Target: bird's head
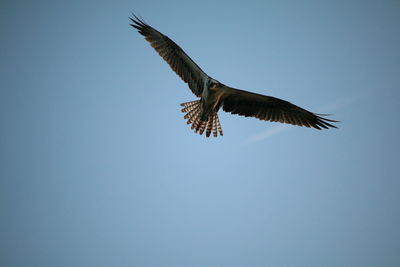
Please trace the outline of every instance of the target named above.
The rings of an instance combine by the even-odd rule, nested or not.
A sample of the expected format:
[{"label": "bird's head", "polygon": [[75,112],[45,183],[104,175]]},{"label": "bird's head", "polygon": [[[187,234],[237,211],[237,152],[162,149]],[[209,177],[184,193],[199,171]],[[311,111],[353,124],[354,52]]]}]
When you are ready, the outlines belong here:
[{"label": "bird's head", "polygon": [[215,89],[223,86],[223,84],[218,81],[214,79],[209,79],[207,83],[209,89]]}]

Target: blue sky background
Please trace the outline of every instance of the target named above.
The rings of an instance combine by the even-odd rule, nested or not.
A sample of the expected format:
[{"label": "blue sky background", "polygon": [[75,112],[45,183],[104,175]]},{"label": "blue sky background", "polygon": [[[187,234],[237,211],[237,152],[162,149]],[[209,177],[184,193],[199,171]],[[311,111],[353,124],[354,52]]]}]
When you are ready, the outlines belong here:
[{"label": "blue sky background", "polygon": [[[268,266],[400,266],[399,98],[400,80],[400,1],[380,1],[63,1],[2,1],[0,5],[0,165],[0,266]],[[169,68],[141,36],[128,25],[131,10],[138,13],[150,24],[176,41],[209,75],[230,86],[282,98],[317,113],[333,113],[332,118],[340,120],[339,129],[321,131],[272,123],[219,113],[225,136],[208,139],[193,133],[185,123],[179,104],[196,99],[184,84]]]}]

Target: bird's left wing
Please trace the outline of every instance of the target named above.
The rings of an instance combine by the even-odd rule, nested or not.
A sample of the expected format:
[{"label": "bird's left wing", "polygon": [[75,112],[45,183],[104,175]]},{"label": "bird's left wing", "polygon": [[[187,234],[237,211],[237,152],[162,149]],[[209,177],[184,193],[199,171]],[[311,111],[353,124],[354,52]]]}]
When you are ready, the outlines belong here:
[{"label": "bird's left wing", "polygon": [[274,97],[262,95],[242,90],[226,87],[225,86],[223,95],[221,98],[221,104],[224,111],[248,117],[254,117],[262,120],[285,123],[301,126],[312,127],[318,129],[331,127],[338,128],[330,123],[337,121],[327,119],[322,117],[322,115],[313,113],[288,102]]},{"label": "bird's left wing", "polygon": [[209,77],[179,46],[168,37],[147,24],[141,19],[134,15],[132,16],[135,18],[130,18],[133,24],[129,24],[138,30],[159,54],[169,65],[183,81],[187,83],[192,92],[197,96],[200,97],[205,83]]}]

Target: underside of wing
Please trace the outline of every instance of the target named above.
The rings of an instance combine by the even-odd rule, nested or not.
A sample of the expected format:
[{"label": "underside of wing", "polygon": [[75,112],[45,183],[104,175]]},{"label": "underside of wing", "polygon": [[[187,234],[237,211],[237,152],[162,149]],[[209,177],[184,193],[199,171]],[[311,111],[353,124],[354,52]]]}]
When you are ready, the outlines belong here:
[{"label": "underside of wing", "polygon": [[133,24],[129,24],[138,30],[159,54],[180,77],[183,81],[187,83],[189,87],[196,96],[201,96],[204,83],[208,77],[194,61],[174,42],[168,37],[147,24],[141,19],[134,15],[134,18],[130,18]]},{"label": "underside of wing", "polygon": [[224,111],[247,117],[254,117],[261,120],[285,123],[300,126],[310,127],[318,129],[331,127],[338,128],[330,123],[337,122],[337,121],[327,119],[318,114],[310,112],[287,101],[276,98],[270,96],[266,96],[242,90],[227,87],[226,91],[221,104]]}]

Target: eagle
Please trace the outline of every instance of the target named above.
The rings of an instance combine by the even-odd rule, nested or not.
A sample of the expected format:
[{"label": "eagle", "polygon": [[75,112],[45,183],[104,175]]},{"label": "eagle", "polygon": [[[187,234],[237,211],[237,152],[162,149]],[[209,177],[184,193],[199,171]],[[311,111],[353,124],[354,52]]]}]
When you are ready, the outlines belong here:
[{"label": "eagle", "polygon": [[198,100],[182,103],[182,112],[186,113],[184,117],[193,130],[201,135],[205,132],[208,138],[212,132],[214,137],[223,134],[218,116],[218,112],[221,107],[226,112],[247,117],[254,117],[261,120],[274,122],[278,122],[318,129],[338,128],[333,124],[337,121],[324,118],[324,114],[313,113],[282,99],[250,92],[230,87],[207,75],[183,50],[183,49],[168,37],[146,23],[142,18],[138,18],[134,13],[130,19],[132,22],[131,26],[135,28],[150,44],[169,65],[176,74],[185,82],[196,97],[200,98]]}]

